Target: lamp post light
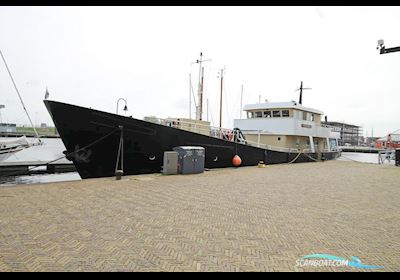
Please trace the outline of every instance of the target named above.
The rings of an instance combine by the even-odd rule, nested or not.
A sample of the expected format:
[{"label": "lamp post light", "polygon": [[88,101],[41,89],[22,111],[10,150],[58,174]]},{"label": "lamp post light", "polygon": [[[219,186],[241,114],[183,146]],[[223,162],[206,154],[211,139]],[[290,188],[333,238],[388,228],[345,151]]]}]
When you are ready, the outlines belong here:
[{"label": "lamp post light", "polygon": [[128,111],[127,102],[124,98],[119,98],[117,102],[117,105],[116,114],[118,114],[118,111],[119,103],[122,99],[125,103],[124,109],[123,109],[125,112]]}]

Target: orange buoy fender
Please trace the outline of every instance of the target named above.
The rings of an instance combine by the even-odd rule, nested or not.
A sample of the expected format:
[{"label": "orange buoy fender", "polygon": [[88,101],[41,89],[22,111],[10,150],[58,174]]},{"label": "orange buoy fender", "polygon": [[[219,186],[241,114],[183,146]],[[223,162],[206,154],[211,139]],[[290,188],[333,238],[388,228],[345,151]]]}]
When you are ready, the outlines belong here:
[{"label": "orange buoy fender", "polygon": [[237,167],[241,165],[242,161],[240,157],[237,155],[235,155],[232,160],[232,162],[233,166]]}]

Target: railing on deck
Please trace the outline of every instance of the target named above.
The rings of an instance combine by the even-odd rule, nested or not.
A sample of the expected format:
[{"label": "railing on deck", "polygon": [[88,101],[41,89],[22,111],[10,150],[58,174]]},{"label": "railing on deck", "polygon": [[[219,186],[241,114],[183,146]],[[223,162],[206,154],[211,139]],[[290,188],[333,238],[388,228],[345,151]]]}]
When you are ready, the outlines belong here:
[{"label": "railing on deck", "polygon": [[269,145],[258,142],[246,140],[242,138],[238,130],[234,130],[225,128],[215,127],[199,123],[196,123],[196,119],[192,122],[183,120],[176,118],[163,119],[154,117],[146,117],[145,120],[151,122],[158,124],[176,128],[192,132],[203,134],[208,131],[207,135],[215,138],[222,139],[227,141],[236,142],[266,149],[280,152],[293,153],[310,153],[313,151],[310,149],[306,149],[288,148],[276,146]]},{"label": "railing on deck", "polygon": [[238,130],[234,130],[225,128],[215,127],[199,123],[196,123],[196,120],[193,120],[193,122],[182,120],[178,118],[176,119],[164,119],[152,117],[148,117],[144,120],[158,124],[176,128],[196,133],[202,134],[206,134],[209,136],[229,141],[242,142],[244,143],[244,139],[241,139],[240,135]]}]

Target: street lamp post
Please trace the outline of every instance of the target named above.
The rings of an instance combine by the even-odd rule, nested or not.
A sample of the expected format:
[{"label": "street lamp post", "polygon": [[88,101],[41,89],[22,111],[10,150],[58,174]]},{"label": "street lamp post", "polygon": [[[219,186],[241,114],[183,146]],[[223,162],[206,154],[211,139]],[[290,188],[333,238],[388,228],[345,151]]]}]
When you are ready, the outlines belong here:
[{"label": "street lamp post", "polygon": [[122,99],[125,103],[124,109],[123,109],[125,112],[128,111],[127,102],[124,98],[119,98],[117,102],[117,105],[116,114],[118,114],[118,111],[119,103]]}]

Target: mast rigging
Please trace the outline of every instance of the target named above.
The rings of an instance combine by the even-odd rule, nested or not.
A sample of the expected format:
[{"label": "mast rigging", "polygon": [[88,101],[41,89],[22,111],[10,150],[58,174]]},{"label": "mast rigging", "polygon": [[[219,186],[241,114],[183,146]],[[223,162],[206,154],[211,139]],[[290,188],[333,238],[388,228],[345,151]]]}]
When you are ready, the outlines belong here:
[{"label": "mast rigging", "polygon": [[0,54],[6,67],[7,71],[15,89],[17,93],[24,110],[26,113],[32,127],[34,131],[37,138],[39,138],[38,132],[37,131],[31,119],[23,101],[20,94],[15,82],[12,75],[10,70],[6,62],[5,58],[3,54],[0,49]]}]

